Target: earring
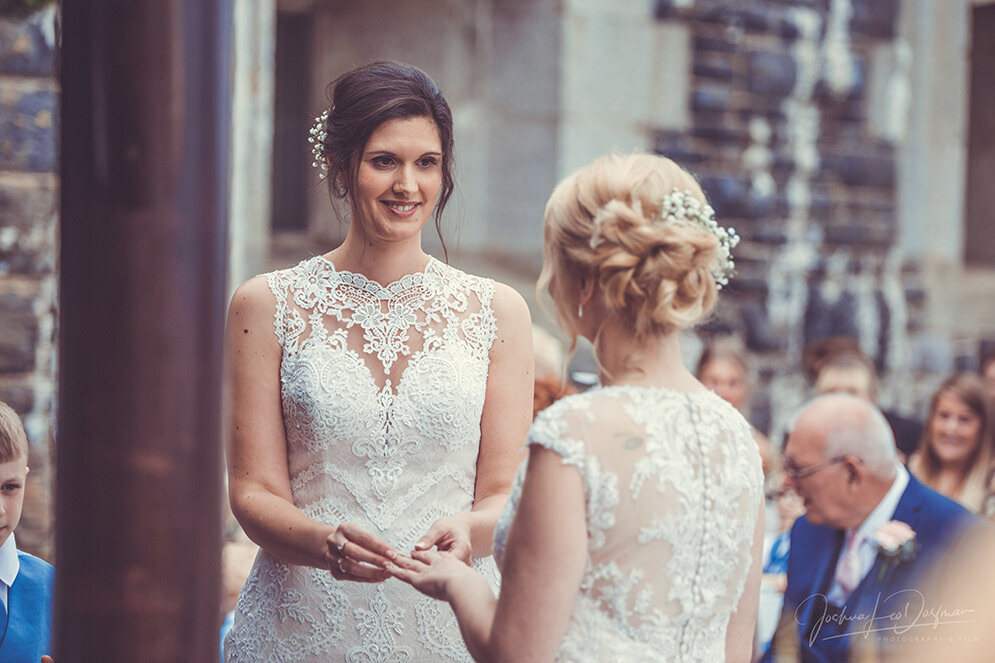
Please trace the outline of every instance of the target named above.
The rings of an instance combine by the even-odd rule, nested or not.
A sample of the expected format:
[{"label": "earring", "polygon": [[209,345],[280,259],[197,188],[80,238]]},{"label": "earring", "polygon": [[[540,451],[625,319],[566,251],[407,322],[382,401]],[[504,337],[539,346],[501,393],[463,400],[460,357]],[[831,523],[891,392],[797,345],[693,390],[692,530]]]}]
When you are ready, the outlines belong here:
[{"label": "earring", "polygon": [[582,303],[579,303],[578,308],[577,315],[578,319],[583,317],[583,307]]}]

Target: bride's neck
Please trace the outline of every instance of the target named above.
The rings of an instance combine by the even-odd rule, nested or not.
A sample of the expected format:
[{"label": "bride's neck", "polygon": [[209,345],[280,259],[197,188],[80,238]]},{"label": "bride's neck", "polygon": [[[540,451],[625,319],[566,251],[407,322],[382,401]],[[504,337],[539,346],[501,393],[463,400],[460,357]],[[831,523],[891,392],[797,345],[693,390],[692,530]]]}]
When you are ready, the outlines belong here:
[{"label": "bride's neck", "polygon": [[361,274],[384,285],[395,281],[406,275],[424,270],[430,256],[422,250],[420,242],[414,240],[392,244],[380,244],[369,242],[351,232],[341,245],[325,255],[337,268]]},{"label": "bride's neck", "polygon": [[671,331],[666,334],[646,337],[637,341],[629,330],[611,322],[604,324],[596,348],[602,369],[601,380],[602,385],[626,385],[663,387],[680,391],[696,391],[703,388],[685,365],[680,352],[679,332]]}]

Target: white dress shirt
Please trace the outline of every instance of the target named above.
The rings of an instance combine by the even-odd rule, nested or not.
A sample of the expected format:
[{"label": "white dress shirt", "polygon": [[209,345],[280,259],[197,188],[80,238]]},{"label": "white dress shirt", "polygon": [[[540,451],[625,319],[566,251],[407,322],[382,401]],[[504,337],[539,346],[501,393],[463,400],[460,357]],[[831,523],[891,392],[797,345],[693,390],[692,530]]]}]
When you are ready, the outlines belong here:
[{"label": "white dress shirt", "polygon": [[9,587],[12,585],[19,571],[19,561],[14,534],[12,531],[0,549],[0,601],[6,611],[7,606]]},{"label": "white dress shirt", "polygon": [[[880,528],[891,520],[897,507],[899,501],[909,482],[909,475],[904,466],[899,465],[895,479],[886,494],[871,513],[859,527],[856,531],[862,539],[859,549],[860,571],[860,579],[864,577],[873,565],[878,553],[878,545],[873,536]],[[828,601],[836,605],[841,605],[846,602],[847,595],[836,580],[845,550],[845,542],[844,548],[838,558],[830,588],[827,597]],[[844,541],[849,540],[849,535],[854,530],[846,530]]]}]

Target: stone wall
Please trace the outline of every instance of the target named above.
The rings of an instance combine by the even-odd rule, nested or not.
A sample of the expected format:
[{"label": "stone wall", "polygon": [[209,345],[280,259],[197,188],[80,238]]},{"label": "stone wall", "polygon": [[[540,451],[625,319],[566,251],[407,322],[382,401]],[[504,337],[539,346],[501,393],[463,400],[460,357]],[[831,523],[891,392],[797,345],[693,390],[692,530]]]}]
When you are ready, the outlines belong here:
[{"label": "stone wall", "polygon": [[908,342],[918,323],[924,293],[916,284],[915,268],[897,248],[898,201],[896,152],[904,106],[889,114],[879,107],[901,91],[902,44],[898,34],[899,0],[785,0],[781,2],[748,2],[659,0],[654,7],[657,21],[685,26],[691,31],[690,131],[658,130],[655,149],[689,166],[700,178],[721,220],[737,228],[744,240],[737,252],[738,275],[724,294],[718,316],[703,330],[708,338],[740,338],[759,368],[760,398],[753,413],[758,425],[775,427],[809,392],[801,370],[804,348],[814,340],[835,335],[854,336],[884,374],[887,399],[906,411],[915,405],[916,393],[901,393],[899,376],[909,369]]},{"label": "stone wall", "polygon": [[55,10],[51,7],[23,20],[0,20],[0,398],[12,406],[23,418],[31,446],[25,509],[16,535],[20,547],[51,559],[52,543],[51,489],[56,353],[56,340],[58,184],[57,165],[58,88],[55,76]]}]

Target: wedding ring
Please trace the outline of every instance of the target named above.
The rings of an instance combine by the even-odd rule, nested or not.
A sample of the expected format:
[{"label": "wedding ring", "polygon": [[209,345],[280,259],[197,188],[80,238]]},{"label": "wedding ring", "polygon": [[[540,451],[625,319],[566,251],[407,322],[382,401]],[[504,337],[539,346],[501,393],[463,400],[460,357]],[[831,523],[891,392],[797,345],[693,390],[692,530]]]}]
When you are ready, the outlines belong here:
[{"label": "wedding ring", "polygon": [[340,554],[344,554],[344,548],[347,542],[348,541],[344,541],[340,544],[336,544],[337,549]]},{"label": "wedding ring", "polygon": [[343,568],[342,563],[344,558],[339,558],[338,563],[338,567],[342,573],[346,573]]}]

